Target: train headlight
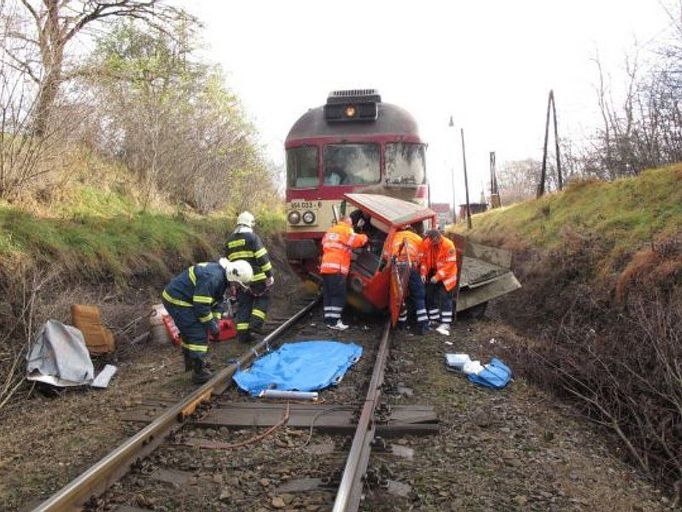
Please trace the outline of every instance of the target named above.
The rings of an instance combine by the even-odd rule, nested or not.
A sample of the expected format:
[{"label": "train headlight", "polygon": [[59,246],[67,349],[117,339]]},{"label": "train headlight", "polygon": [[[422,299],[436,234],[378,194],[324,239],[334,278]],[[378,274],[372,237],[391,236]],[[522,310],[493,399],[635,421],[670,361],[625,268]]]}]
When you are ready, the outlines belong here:
[{"label": "train headlight", "polygon": [[295,224],[299,224],[301,220],[301,216],[299,212],[295,211],[293,211],[288,214],[288,219],[289,223],[295,225]]},{"label": "train headlight", "polygon": [[307,224],[312,224],[315,222],[316,218],[315,214],[311,211],[305,211],[307,212],[303,213],[302,218],[303,222]]},{"label": "train headlight", "polygon": [[351,118],[355,117],[356,113],[356,109],[355,106],[350,105],[345,108],[345,116],[349,118]]}]

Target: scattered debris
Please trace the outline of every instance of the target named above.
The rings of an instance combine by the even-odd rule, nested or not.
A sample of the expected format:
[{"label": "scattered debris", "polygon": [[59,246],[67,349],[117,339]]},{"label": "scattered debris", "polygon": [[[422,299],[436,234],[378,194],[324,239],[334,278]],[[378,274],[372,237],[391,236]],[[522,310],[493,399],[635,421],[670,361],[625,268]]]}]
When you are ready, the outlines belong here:
[{"label": "scattered debris", "polygon": [[448,370],[466,375],[469,380],[474,383],[482,386],[494,389],[502,389],[510,382],[512,373],[510,369],[503,362],[496,358],[492,358],[489,364],[483,365],[478,361],[471,361],[469,354],[459,353],[454,354],[445,354],[446,360],[446,366]]},{"label": "scattered debris", "polygon": [[113,333],[102,324],[100,312],[98,306],[75,304],[71,306],[72,324],[81,331],[90,354],[95,355],[105,354],[114,352],[115,348],[115,343]]},{"label": "scattered debris", "polygon": [[260,392],[258,396],[262,398],[288,399],[295,400],[309,400],[314,401],[318,400],[318,393],[316,392],[299,391],[287,390],[267,389]]},{"label": "scattered debris", "polygon": [[27,356],[27,380],[42,382],[59,387],[69,387],[89,384],[94,378],[94,368],[82,333],[79,329],[64,324],[56,320],[48,320],[45,324],[36,338]]},{"label": "scattered debris", "polygon": [[117,367],[110,364],[106,364],[102,371],[98,374],[90,385],[91,387],[104,389],[108,387],[110,381],[117,371]]}]

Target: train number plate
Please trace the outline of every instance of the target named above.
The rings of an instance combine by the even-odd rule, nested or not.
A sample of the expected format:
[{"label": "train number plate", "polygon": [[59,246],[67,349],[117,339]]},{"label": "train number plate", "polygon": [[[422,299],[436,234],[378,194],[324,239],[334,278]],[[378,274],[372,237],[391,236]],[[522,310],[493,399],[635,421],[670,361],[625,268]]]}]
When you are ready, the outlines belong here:
[{"label": "train number plate", "polygon": [[321,201],[292,201],[289,206],[293,209],[319,209],[323,203]]}]

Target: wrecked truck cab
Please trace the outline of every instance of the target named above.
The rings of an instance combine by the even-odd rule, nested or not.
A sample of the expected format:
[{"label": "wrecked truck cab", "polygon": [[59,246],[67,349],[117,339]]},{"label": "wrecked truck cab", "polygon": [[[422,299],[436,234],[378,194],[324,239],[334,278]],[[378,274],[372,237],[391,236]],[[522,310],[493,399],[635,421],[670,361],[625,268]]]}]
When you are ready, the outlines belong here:
[{"label": "wrecked truck cab", "polygon": [[[422,205],[388,196],[375,194],[348,193],[343,196],[347,204],[362,213],[351,213],[356,231],[367,234],[370,241],[366,247],[354,250],[348,280],[349,293],[348,302],[359,310],[367,312],[390,309],[392,313],[399,308],[404,292],[404,276],[398,276],[390,264],[390,249],[395,233],[409,226],[421,227],[425,231],[436,226],[437,218],[435,211]],[[511,252],[472,242],[459,235],[445,233],[456,242],[458,264],[457,313],[467,310],[482,312],[489,300],[514,290],[521,286],[511,271]]]},{"label": "wrecked truck cab", "polygon": [[359,226],[354,221],[354,228],[358,232],[366,234],[369,239],[368,245],[353,252],[348,281],[349,292],[348,301],[355,307],[363,311],[383,310],[389,307],[389,290],[391,286],[391,268],[388,255],[395,233],[411,225],[422,223],[425,230],[435,225],[436,215],[431,209],[418,204],[383,195],[372,194],[349,193],[344,195],[345,201],[357,210],[362,211],[362,216],[356,216],[354,211],[351,215],[352,220],[361,217],[365,224]]}]

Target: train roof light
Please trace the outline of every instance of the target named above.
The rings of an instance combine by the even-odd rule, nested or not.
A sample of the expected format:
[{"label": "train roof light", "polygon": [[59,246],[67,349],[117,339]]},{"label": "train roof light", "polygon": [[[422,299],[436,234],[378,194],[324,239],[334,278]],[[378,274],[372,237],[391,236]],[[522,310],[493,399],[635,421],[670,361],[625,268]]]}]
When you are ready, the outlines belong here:
[{"label": "train roof light", "polygon": [[377,90],[373,89],[354,89],[348,90],[332,91],[327,98],[327,102],[324,107],[324,111],[325,119],[330,122],[369,121],[375,121],[378,116],[378,104],[382,100]]}]

